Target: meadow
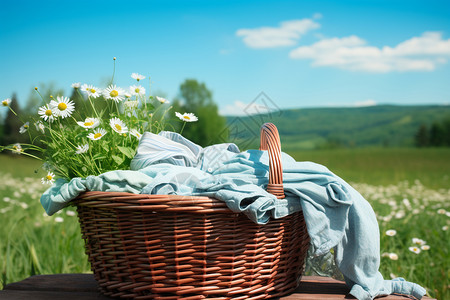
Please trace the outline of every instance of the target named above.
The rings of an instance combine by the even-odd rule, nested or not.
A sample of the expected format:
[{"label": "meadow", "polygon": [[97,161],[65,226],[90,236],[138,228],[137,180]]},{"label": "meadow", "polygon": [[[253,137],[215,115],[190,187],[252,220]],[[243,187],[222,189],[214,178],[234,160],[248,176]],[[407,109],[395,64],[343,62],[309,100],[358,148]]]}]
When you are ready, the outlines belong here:
[{"label": "meadow", "polygon": [[[346,149],[293,152],[289,153],[298,160],[308,160],[326,165],[329,169],[352,184],[372,205],[377,215],[381,236],[381,272],[385,278],[402,277],[409,281],[416,282],[427,289],[428,295],[442,300],[450,298],[449,282],[450,272],[449,263],[450,233],[448,229],[450,225],[450,149],[379,149]],[[84,250],[76,214],[74,208],[70,207],[50,217],[45,214],[39,202],[40,194],[47,188],[39,182],[43,172],[39,170],[39,162],[21,157],[0,156],[0,227],[0,288],[8,283],[20,280],[34,274],[73,273],[91,272]]]}]

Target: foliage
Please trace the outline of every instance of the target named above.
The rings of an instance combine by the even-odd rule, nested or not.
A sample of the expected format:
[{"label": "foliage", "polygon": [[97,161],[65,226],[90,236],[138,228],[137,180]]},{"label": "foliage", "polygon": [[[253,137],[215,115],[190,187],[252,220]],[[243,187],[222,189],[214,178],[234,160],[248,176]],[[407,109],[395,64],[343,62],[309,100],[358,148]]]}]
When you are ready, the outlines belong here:
[{"label": "foliage", "polygon": [[431,146],[434,147],[439,147],[443,146],[450,147],[450,118],[447,118],[440,122],[434,121],[429,129],[423,124],[419,127],[416,133],[415,138],[415,142],[416,146],[421,147]]},{"label": "foliage", "polygon": [[203,121],[190,126],[183,131],[183,135],[194,142],[203,146],[213,144],[227,142],[228,134],[226,126],[226,119],[218,114],[218,107],[214,102],[212,92],[208,89],[204,83],[200,83],[196,80],[192,79],[187,79],[180,85],[179,99],[173,104],[176,111],[185,111],[187,110],[192,112]]}]

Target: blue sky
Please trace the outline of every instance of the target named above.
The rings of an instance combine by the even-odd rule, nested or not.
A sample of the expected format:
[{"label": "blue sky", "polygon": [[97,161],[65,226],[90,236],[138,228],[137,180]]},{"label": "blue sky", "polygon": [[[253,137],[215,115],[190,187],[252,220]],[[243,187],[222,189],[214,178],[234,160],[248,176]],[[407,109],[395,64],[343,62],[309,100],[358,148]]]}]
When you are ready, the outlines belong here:
[{"label": "blue sky", "polygon": [[223,113],[238,113],[261,92],[265,92],[280,108],[367,105],[390,103],[395,104],[450,104],[450,1],[188,1],[16,1],[2,0],[0,6],[0,99],[9,98],[15,92],[23,106],[35,85],[52,82],[70,95],[72,82],[88,83],[102,87],[104,81],[112,75],[112,58],[116,57],[116,83],[124,88],[134,83],[129,74],[135,72],[151,77],[152,92],[166,95],[169,100],[177,95],[179,85],[187,78],[194,78],[204,82],[214,92],[214,98]]}]

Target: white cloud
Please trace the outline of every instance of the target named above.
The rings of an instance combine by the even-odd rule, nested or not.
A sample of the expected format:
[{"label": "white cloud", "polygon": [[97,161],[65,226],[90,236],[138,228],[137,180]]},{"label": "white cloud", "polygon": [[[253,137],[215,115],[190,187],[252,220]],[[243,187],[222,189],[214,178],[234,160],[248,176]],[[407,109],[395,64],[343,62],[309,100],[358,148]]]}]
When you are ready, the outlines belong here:
[{"label": "white cloud", "polygon": [[[271,48],[295,45],[300,38],[309,31],[320,27],[320,25],[311,19],[303,19],[299,20],[294,20],[282,22],[279,27],[263,27],[251,29],[241,29],[237,30],[236,35],[243,38],[244,43],[249,47],[254,48]],[[316,19],[320,17],[318,13],[315,16]]]},{"label": "white cloud", "polygon": [[259,114],[263,114],[268,113],[271,111],[268,107],[264,105],[260,105],[256,103],[245,103],[241,101],[237,100],[231,105],[226,105],[224,108],[220,109],[220,115],[227,116],[241,116]]},{"label": "white cloud", "polygon": [[354,35],[348,37],[323,39],[309,46],[302,46],[295,49],[290,52],[290,57],[294,59],[313,59],[312,66],[327,66],[356,71],[376,72],[409,71],[432,71],[440,64],[445,64],[450,56],[450,39],[443,41],[441,32],[426,32],[418,37],[414,37],[399,44],[394,47],[385,46],[381,48],[367,45],[366,41]]},{"label": "white cloud", "polygon": [[377,102],[375,100],[371,99],[366,99],[368,100],[360,101],[355,102],[353,106],[357,107],[361,107],[376,106],[377,104]]}]

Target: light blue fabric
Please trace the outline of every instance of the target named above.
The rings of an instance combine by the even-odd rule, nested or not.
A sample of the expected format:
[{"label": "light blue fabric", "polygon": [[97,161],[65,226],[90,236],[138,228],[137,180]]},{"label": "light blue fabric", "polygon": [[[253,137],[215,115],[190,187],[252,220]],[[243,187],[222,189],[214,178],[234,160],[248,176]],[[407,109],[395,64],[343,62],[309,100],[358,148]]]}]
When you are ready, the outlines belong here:
[{"label": "light blue fabric", "polygon": [[[303,210],[312,245],[316,255],[324,254],[334,247],[336,263],[351,290],[351,294],[361,300],[372,299],[377,296],[395,293],[413,295],[419,299],[425,294],[425,290],[416,284],[400,280],[384,280],[378,270],[380,262],[379,231],[374,212],[368,202],[348,184],[323,166],[309,162],[297,162],[286,154],[282,152],[283,182],[287,198],[278,199],[264,190],[268,182],[268,156],[266,151],[250,150],[239,154],[236,145],[224,144],[202,148],[174,133],[163,133],[159,135],[146,134],[142,137],[137,154],[131,165],[134,171],[115,171],[84,179],[76,178],[67,183],[60,180],[41,197],[41,202],[49,215],[64,207],[71,200],[84,190],[121,191],[136,193],[159,194],[200,195],[214,197],[227,203],[228,207],[235,212],[242,212],[255,222],[265,224],[272,218],[280,218],[297,211]],[[157,145],[162,145],[159,151]]]}]

